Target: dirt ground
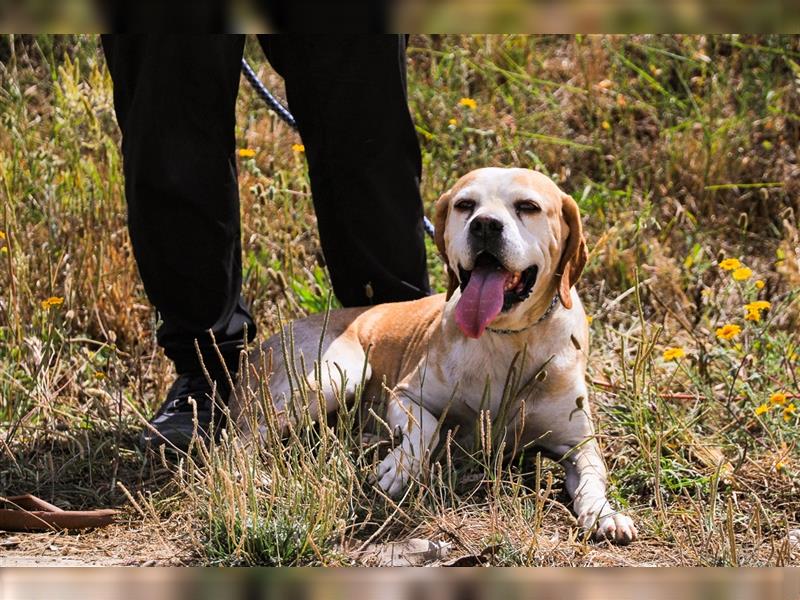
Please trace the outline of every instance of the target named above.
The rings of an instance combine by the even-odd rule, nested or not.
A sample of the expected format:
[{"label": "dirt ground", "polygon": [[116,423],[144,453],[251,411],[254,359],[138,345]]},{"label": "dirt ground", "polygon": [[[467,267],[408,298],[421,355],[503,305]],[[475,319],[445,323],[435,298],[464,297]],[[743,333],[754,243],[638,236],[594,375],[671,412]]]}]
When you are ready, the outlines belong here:
[{"label": "dirt ground", "polygon": [[[173,524],[170,534],[161,526],[155,527],[122,520],[110,527],[81,533],[54,532],[50,533],[0,533],[0,567],[185,566],[199,565],[203,560],[193,552],[187,540],[181,540],[177,524]],[[674,553],[656,538],[645,538],[628,547],[620,547],[599,543],[560,543],[561,535],[569,531],[564,527],[557,527],[543,535],[538,548],[543,565],[556,564],[564,560],[584,566],[639,566],[658,567],[687,565],[687,557]],[[469,549],[461,545],[432,540],[420,538],[382,544],[371,544],[365,548],[347,548],[342,552],[356,564],[367,566],[476,566],[490,562],[493,548]],[[800,530],[791,530],[786,540],[792,565],[800,564]],[[774,548],[750,549],[764,560]]]},{"label": "dirt ground", "polygon": [[0,567],[25,567],[32,566],[55,567],[112,566],[179,566],[191,564],[190,554],[176,543],[167,541],[149,528],[121,522],[107,528],[81,533],[56,532],[48,533],[30,533],[10,532],[0,533]]}]

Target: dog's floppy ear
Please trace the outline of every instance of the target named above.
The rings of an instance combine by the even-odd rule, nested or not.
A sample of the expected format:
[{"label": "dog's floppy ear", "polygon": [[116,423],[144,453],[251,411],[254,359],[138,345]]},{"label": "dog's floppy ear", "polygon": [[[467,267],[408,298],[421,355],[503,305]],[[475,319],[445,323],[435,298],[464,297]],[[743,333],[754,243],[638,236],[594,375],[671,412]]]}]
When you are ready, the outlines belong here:
[{"label": "dog's floppy ear", "polygon": [[562,216],[569,229],[569,232],[556,274],[558,281],[558,295],[565,308],[570,309],[572,305],[570,290],[577,281],[587,261],[588,254],[582,228],[579,209],[574,199],[566,194],[562,194]]},{"label": "dog's floppy ear", "polygon": [[436,203],[434,210],[434,240],[441,256],[445,263],[448,277],[448,285],[446,297],[448,301],[459,284],[456,274],[450,266],[446,251],[444,235],[446,223],[449,211],[449,207],[452,190],[449,190],[442,194]]}]

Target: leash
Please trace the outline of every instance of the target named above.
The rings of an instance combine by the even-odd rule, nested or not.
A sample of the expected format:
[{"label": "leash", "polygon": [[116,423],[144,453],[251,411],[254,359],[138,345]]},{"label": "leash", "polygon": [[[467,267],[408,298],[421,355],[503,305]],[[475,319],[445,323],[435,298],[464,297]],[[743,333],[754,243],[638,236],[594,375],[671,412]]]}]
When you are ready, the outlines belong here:
[{"label": "leash", "polygon": [[241,61],[243,74],[254,90],[257,94],[265,103],[271,109],[278,115],[280,119],[290,126],[293,130],[297,131],[298,127],[295,118],[291,113],[266,87],[260,80],[245,58],[243,57]]},{"label": "leash", "polygon": [[[287,107],[280,102],[259,79],[255,72],[243,56],[241,61],[242,71],[246,79],[257,94],[265,103],[268,107],[276,113],[280,119],[286,123],[293,130],[298,131],[298,126],[294,117]],[[423,215],[423,227],[426,233],[432,238],[434,237],[434,226],[427,216]]]}]

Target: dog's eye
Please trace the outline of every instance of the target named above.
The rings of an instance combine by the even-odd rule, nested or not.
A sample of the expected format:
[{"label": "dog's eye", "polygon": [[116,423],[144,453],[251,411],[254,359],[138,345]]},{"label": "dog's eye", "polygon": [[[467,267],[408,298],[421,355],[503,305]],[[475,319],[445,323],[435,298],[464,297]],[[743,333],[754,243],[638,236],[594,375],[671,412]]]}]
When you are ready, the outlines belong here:
[{"label": "dog's eye", "polygon": [[515,203],[515,209],[518,215],[527,214],[532,214],[540,212],[541,210],[540,206],[536,203],[530,200],[520,200]]},{"label": "dog's eye", "polygon": [[477,203],[473,199],[464,198],[456,202],[454,206],[455,209],[460,211],[469,212],[473,211]]}]

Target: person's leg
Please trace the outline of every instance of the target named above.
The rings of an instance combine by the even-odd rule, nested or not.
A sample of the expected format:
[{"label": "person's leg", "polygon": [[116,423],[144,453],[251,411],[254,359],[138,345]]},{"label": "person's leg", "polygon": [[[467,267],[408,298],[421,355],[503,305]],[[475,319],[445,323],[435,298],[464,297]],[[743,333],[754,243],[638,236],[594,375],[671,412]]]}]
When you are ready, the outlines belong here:
[{"label": "person's leg", "polygon": [[285,34],[258,37],[271,63],[285,79],[289,107],[297,121],[306,152],[322,247],[337,298],[347,307],[420,298],[430,293],[425,256],[422,204],[419,191],[421,160],[416,134],[407,104],[405,72],[405,37],[397,35],[316,36]]},{"label": "person's leg", "polygon": [[129,229],[135,258],[148,296],[162,319],[156,336],[166,355],[174,361],[178,375],[196,375],[202,369],[194,345],[197,340],[207,369],[218,378],[222,368],[208,331],[212,332],[228,366],[235,370],[246,327],[249,339],[255,335],[255,326],[241,298],[241,251],[238,188],[235,155],[235,109],[244,36],[162,36],[116,35],[103,37],[103,46],[114,85],[115,110],[122,134],[122,148]]}]

